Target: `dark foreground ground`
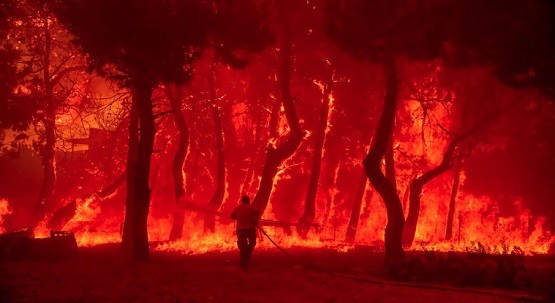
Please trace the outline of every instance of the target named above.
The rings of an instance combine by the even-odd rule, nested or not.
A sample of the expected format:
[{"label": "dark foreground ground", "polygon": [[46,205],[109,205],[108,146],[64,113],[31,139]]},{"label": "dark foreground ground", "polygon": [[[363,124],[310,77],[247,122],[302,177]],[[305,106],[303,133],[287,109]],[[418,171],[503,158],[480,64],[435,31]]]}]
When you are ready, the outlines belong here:
[{"label": "dark foreground ground", "polygon": [[[173,303],[214,302],[459,302],[555,302],[554,290],[555,284],[555,258],[546,256],[520,258],[518,262],[500,262],[489,257],[463,256],[438,257],[428,253],[410,253],[410,271],[402,282],[384,279],[382,254],[361,249],[345,253],[324,249],[289,249],[296,259],[288,257],[277,250],[257,250],[247,271],[238,269],[236,252],[222,252],[199,255],[180,255],[173,253],[153,252],[151,264],[129,265],[119,259],[117,245],[108,245],[94,248],[80,248],[77,256],[67,260],[0,260],[0,302],[169,302]],[[451,276],[446,271],[455,272]]]}]

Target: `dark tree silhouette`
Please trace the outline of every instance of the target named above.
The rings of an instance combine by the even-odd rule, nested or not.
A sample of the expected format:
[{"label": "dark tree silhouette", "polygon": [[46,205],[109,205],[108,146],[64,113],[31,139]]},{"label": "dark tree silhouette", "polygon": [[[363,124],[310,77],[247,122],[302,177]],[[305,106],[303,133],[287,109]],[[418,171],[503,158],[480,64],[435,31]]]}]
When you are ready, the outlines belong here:
[{"label": "dark tree silhouette", "polygon": [[282,162],[293,154],[300,144],[303,137],[296,111],[294,99],[291,93],[291,78],[293,70],[291,30],[291,26],[288,14],[287,5],[288,1],[277,1],[275,4],[278,17],[276,21],[279,25],[278,44],[279,45],[277,69],[276,76],[278,84],[281,101],[283,105],[290,130],[288,139],[276,147],[272,146],[268,146],[266,157],[266,161],[263,166],[259,188],[253,200],[253,205],[263,212],[266,208],[272,190],[275,177]]},{"label": "dark tree silhouette", "polygon": [[448,208],[448,215],[446,225],[445,240],[451,240],[453,236],[453,225],[456,206],[456,202],[459,190],[463,159],[459,157],[455,165],[454,177],[451,189],[451,193]]},{"label": "dark tree silhouette", "polygon": [[215,216],[213,212],[217,211],[222,204],[225,192],[226,180],[226,168],[224,148],[224,136],[220,106],[217,101],[216,92],[215,65],[213,62],[210,67],[210,74],[208,78],[209,93],[211,102],[211,109],[214,122],[214,128],[216,156],[217,161],[216,178],[216,189],[212,197],[208,203],[208,209],[212,212],[205,215],[204,227],[205,231],[214,232],[215,228]]},{"label": "dark tree silhouette", "polygon": [[345,241],[350,242],[355,242],[356,234],[359,222],[363,199],[368,179],[365,173],[360,176],[359,180],[350,217],[346,233]]},{"label": "dark tree silhouette", "polygon": [[20,58],[21,53],[14,48],[13,41],[8,40],[8,35],[13,26],[12,24],[13,18],[17,17],[21,12],[17,9],[14,1],[9,0],[0,5],[0,101],[0,108],[3,108],[0,112],[0,138],[3,138],[3,133],[6,129],[23,130],[31,123],[32,115],[32,110],[36,105],[32,99],[21,102],[19,94],[14,94],[14,90],[17,86],[21,76],[18,72],[17,66],[17,62]]},{"label": "dark tree silhouette", "polygon": [[396,23],[400,6],[384,1],[367,2],[363,1],[329,1],[328,14],[328,30],[331,37],[341,46],[348,51],[361,57],[376,60],[383,65],[385,82],[384,104],[382,114],[370,149],[363,163],[368,178],[385,203],[388,220],[385,232],[386,265],[393,274],[398,274],[404,254],[401,242],[404,218],[401,202],[394,186],[381,169],[381,163],[391,139],[397,106],[398,78],[395,57],[396,51],[393,39],[399,35]]},{"label": "dark tree silhouette", "polygon": [[183,88],[175,84],[168,84],[166,88],[166,94],[168,98],[175,117],[175,123],[178,129],[179,137],[178,146],[172,162],[172,170],[174,181],[174,190],[176,203],[173,215],[172,227],[170,231],[169,239],[170,241],[179,239],[182,235],[184,220],[184,209],[180,206],[180,202],[185,193],[184,173],[183,169],[188,152],[189,142],[189,129],[182,109],[183,97]]},{"label": "dark tree silhouette", "polygon": [[[25,133],[30,125],[34,125],[39,137],[32,143],[41,157],[43,172],[42,185],[30,218],[27,225],[31,229],[37,226],[44,218],[51,205],[57,180],[55,155],[57,138],[56,129],[56,115],[62,113],[72,93],[76,91],[76,84],[84,78],[75,77],[74,72],[83,71],[85,67],[81,56],[72,44],[67,42],[68,34],[56,19],[48,4],[38,1],[18,1],[15,12],[7,19],[10,32],[9,38],[4,41],[0,56],[4,57],[2,70],[4,74],[10,77],[1,82],[7,87],[11,86],[12,93],[2,99],[3,110],[0,116],[0,128],[10,128],[22,133],[20,138],[27,138]],[[16,66],[8,62],[14,62],[14,56],[20,56]],[[2,8],[9,11],[11,0]],[[18,84],[17,89],[13,86],[15,80]],[[71,81],[67,81],[69,75],[73,76]],[[18,51],[14,52],[15,47]]]},{"label": "dark tree silhouette", "polygon": [[305,236],[314,220],[316,211],[316,199],[322,164],[322,157],[325,137],[328,126],[328,119],[330,108],[333,80],[333,72],[329,66],[328,76],[323,86],[322,97],[322,101],[320,109],[317,128],[314,135],[315,137],[313,158],[312,161],[311,172],[305,200],[305,207],[304,212],[299,221],[299,228],[300,234]]},{"label": "dark tree silhouette", "polygon": [[89,55],[90,64],[96,70],[132,90],[132,102],[129,143],[126,212],[122,242],[123,253],[136,261],[148,261],[149,257],[147,225],[147,221],[150,199],[150,162],[153,146],[155,130],[152,103],[152,90],[158,83],[181,82],[188,78],[190,71],[187,67],[196,59],[195,53],[203,44],[207,37],[208,9],[196,1],[165,2],[153,1],[89,1],[61,0],[56,2],[59,18],[66,23],[75,36],[77,41]]},{"label": "dark tree silhouette", "polygon": [[425,185],[438,176],[445,172],[452,167],[452,165],[455,155],[455,151],[458,146],[470,133],[464,133],[453,138],[444,152],[442,162],[437,166],[425,172],[421,175],[413,180],[412,181],[409,186],[409,209],[403,232],[403,246],[406,248],[410,248],[414,240],[420,209],[422,192]]},{"label": "dark tree silhouette", "polygon": [[[252,1],[215,0],[211,2],[209,32],[210,48],[214,50],[214,55],[210,63],[210,73],[208,77],[210,98],[212,115],[214,119],[216,144],[217,164],[217,178],[216,190],[208,205],[210,212],[205,217],[206,229],[213,232],[215,224],[214,212],[218,210],[222,204],[226,186],[226,166],[224,154],[224,127],[221,117],[222,113],[217,102],[216,72],[219,62],[234,69],[241,69],[246,67],[252,55],[263,50],[273,41],[273,37],[265,20],[267,13],[267,7],[263,2]],[[183,211],[178,208],[175,213],[170,240],[180,237],[183,226]],[[187,150],[181,150],[185,146],[181,144],[178,150],[180,157],[187,157]],[[183,174],[182,165],[180,169],[174,166],[174,174]],[[176,200],[179,204],[179,199],[176,192]],[[184,130],[182,125],[180,129]],[[176,183],[177,187],[181,186]]]},{"label": "dark tree silhouette", "polygon": [[552,33],[553,5],[543,0],[520,2],[493,1],[485,3],[481,1],[395,1],[329,0],[327,24],[329,35],[340,46],[357,57],[380,63],[384,66],[385,87],[383,112],[371,148],[364,162],[369,179],[386,204],[388,220],[385,235],[386,263],[391,270],[398,272],[402,258],[401,236],[404,221],[400,201],[394,185],[386,178],[381,169],[381,162],[387,148],[388,141],[391,137],[397,104],[398,77],[396,67],[396,56],[402,55],[412,60],[423,60],[442,58],[448,67],[465,67],[475,63],[486,66],[503,81],[513,86],[533,86],[541,89],[548,94],[552,94],[552,85],[546,85],[549,79],[553,79],[554,65],[552,56],[547,55],[553,48],[553,39],[546,38]]}]

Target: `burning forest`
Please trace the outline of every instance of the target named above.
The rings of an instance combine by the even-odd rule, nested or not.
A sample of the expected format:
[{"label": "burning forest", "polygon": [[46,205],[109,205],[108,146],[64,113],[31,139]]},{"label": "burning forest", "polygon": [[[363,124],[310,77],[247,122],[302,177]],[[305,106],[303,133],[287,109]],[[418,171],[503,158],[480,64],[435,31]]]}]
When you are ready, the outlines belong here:
[{"label": "burning forest", "polygon": [[[153,256],[208,258],[213,253],[237,255],[236,223],[230,216],[245,195],[260,214],[258,240],[254,255],[282,251],[318,251],[336,255],[365,252],[361,258],[378,258],[384,268],[383,277],[405,280],[423,270],[419,254],[515,256],[522,258],[551,258],[555,249],[555,137],[555,60],[555,9],[549,1],[408,0],[206,1],[10,0],[0,3],[0,168],[0,252],[2,260],[40,259],[53,246],[29,246],[32,241],[57,237],[74,237],[77,251],[90,251],[115,245],[122,260],[148,264]],[[249,301],[231,295],[217,299],[221,302]],[[555,281],[553,258],[548,279]],[[211,301],[199,296],[195,302]]]}]

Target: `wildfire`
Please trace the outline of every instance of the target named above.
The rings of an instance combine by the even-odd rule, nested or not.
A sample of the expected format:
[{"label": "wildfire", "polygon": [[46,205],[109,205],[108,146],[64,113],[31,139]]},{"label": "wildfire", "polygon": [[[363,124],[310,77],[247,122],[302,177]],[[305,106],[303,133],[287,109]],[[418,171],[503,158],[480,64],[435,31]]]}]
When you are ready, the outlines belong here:
[{"label": "wildfire", "polygon": [[[529,216],[530,212],[522,206],[520,214],[512,217],[502,216],[496,211],[486,214],[487,205],[495,204],[490,198],[467,195],[462,198],[459,210],[461,214],[455,219],[454,237],[453,241],[445,241],[441,235],[445,228],[446,206],[440,207],[442,199],[425,193],[432,199],[424,203],[416,235],[414,250],[457,251],[467,251],[500,254],[516,253],[529,255],[548,253],[550,247],[555,241],[555,236],[544,230],[544,219],[540,217],[533,219]],[[373,197],[366,203],[371,215],[361,223],[355,243],[347,243],[343,241],[347,226],[345,218],[349,214],[338,209],[337,205],[331,205],[327,219],[320,212],[320,229],[311,231],[304,239],[295,233],[288,235],[279,227],[263,227],[270,237],[283,248],[299,247],[328,248],[346,252],[358,245],[375,246],[378,250],[382,245],[384,228],[386,221],[385,207],[376,195],[369,195]],[[166,241],[171,227],[171,221],[166,218],[149,217],[149,240],[156,244],[153,250],[160,251],[177,252],[183,254],[201,254],[214,251],[232,251],[237,249],[233,224],[218,224],[215,233],[203,233],[202,224],[197,224],[202,216],[192,215],[184,225],[184,238],[177,241]],[[68,223],[64,229],[75,233],[78,245],[82,247],[121,242],[121,226],[122,218],[103,218],[93,198],[80,201],[75,216]],[[273,249],[274,245],[259,232],[259,249]],[[0,220],[9,214],[10,210],[6,200],[0,200]],[[48,237],[50,233],[43,223],[36,231],[36,237]],[[268,219],[273,219],[270,202],[267,211]]]},{"label": "wildfire", "polygon": [[0,199],[0,233],[2,233],[6,231],[5,226],[5,218],[12,213],[7,200],[5,199]]},{"label": "wildfire", "polygon": [[[533,217],[529,209],[525,207],[525,202],[515,198],[515,214],[510,216],[501,212],[499,202],[489,196],[474,196],[465,192],[464,168],[457,197],[452,240],[445,241],[450,191],[449,184],[453,176],[450,172],[425,186],[422,193],[420,210],[413,250],[464,251],[505,254],[512,253],[530,254],[548,253],[551,245],[555,242],[555,236],[544,229],[545,221],[542,217]],[[363,210],[354,243],[344,242],[350,214],[349,195],[340,185],[347,164],[350,172],[361,164],[344,161],[334,168],[332,186],[323,193],[326,197],[318,197],[315,222],[319,229],[311,229],[306,237],[299,237],[293,227],[293,234],[288,234],[280,227],[263,227],[270,237],[284,248],[297,247],[330,248],[346,252],[358,245],[383,247],[384,229],[387,222],[386,210],[381,199],[370,186],[366,187],[362,206]],[[425,171],[441,162],[443,152],[449,141],[449,136],[444,132],[432,128],[424,119],[425,115],[418,101],[408,100],[405,109],[407,118],[394,142],[394,153],[397,170],[397,188],[402,201],[406,195],[410,182]],[[172,221],[151,210],[148,222],[149,240],[154,243],[154,250],[176,252],[184,254],[200,254],[212,251],[230,251],[237,250],[233,224],[219,222],[214,233],[205,233],[202,227],[203,213],[189,212],[186,217],[183,238],[177,241],[167,241]],[[123,215],[110,217],[102,213],[99,201],[96,196],[76,201],[76,212],[63,229],[74,232],[79,246],[90,246],[121,241]],[[300,165],[300,170],[306,173],[309,166],[293,156],[282,164],[276,176],[264,219],[276,220],[274,209],[275,194],[281,181],[295,178],[294,168]],[[433,116],[435,123],[449,125],[449,106],[438,107],[429,109],[428,117]],[[270,145],[275,145],[289,130],[281,108],[279,128],[280,137],[270,139]],[[7,200],[0,200],[0,231],[4,231],[3,226],[4,218],[11,213]],[[258,246],[262,249],[272,249],[274,245],[260,234]],[[47,237],[49,232],[44,223],[34,232],[40,237]],[[333,111],[334,96],[330,95],[330,107],[326,134],[330,131],[330,122]],[[322,89],[322,83],[314,83]],[[404,204],[406,214],[408,203]],[[295,217],[290,220],[294,226]]]}]

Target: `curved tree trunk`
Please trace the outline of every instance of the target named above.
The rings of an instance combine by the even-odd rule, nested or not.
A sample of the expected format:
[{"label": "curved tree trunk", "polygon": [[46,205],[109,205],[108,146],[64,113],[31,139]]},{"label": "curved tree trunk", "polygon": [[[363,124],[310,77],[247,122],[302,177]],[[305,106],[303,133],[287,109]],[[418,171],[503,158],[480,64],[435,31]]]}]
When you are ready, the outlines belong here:
[{"label": "curved tree trunk", "polygon": [[291,92],[290,86],[292,70],[292,47],[291,34],[283,2],[279,1],[277,5],[282,34],[278,56],[278,67],[276,75],[285,113],[290,130],[290,134],[286,141],[277,147],[269,147],[266,156],[266,161],[263,167],[261,179],[258,191],[253,200],[253,205],[263,213],[267,206],[272,189],[275,177],[282,162],[293,154],[300,144],[303,136],[296,113],[294,101]]},{"label": "curved tree trunk", "polygon": [[326,135],[326,130],[328,126],[329,110],[332,90],[333,76],[333,72],[330,72],[323,89],[323,96],[320,111],[318,127],[314,134],[315,136],[314,152],[311,172],[305,200],[305,207],[304,212],[299,221],[298,229],[301,236],[306,236],[310,227],[313,222],[315,217],[316,199],[318,188],[321,168],[323,148]]},{"label": "curved tree trunk", "polygon": [[404,257],[404,251],[402,245],[402,234],[404,222],[404,217],[401,202],[394,185],[386,177],[382,171],[381,166],[382,160],[385,154],[393,129],[397,106],[398,81],[395,60],[392,53],[386,50],[384,53],[384,58],[385,90],[383,111],[379,122],[373,143],[367,155],[363,161],[366,173],[371,183],[382,198],[385,204],[388,221],[385,230],[385,264],[391,275],[397,276],[400,272]]},{"label": "curved tree trunk", "polygon": [[224,196],[226,183],[225,176],[225,165],[224,140],[222,122],[220,109],[217,104],[215,82],[214,65],[209,80],[209,88],[212,101],[212,110],[214,122],[216,143],[217,167],[216,190],[208,204],[208,208],[210,212],[205,214],[204,225],[204,230],[207,231],[214,232],[215,228],[215,213],[222,204]]},{"label": "curved tree trunk", "polygon": [[269,127],[269,140],[274,140],[278,138],[279,134],[278,129],[278,125],[280,117],[280,113],[282,101],[278,98],[277,97],[275,101],[272,105],[272,107],[270,115],[270,119],[268,129]]},{"label": "curved tree trunk", "polygon": [[453,227],[454,217],[456,205],[456,199],[458,195],[458,191],[460,182],[460,176],[462,168],[462,159],[463,158],[459,157],[456,165],[451,193],[448,211],[448,214],[446,227],[445,240],[451,240],[453,235],[452,231]]},{"label": "curved tree trunk", "polygon": [[446,171],[451,168],[454,151],[457,146],[466,136],[466,134],[458,136],[451,141],[445,150],[442,161],[438,166],[426,172],[411,182],[409,192],[409,209],[403,233],[403,246],[406,248],[410,248],[414,239],[418,220],[421,202],[421,198],[423,187],[429,182]]},{"label": "curved tree trunk", "polygon": [[393,132],[392,132],[387,145],[386,151],[384,156],[385,164],[385,175],[387,179],[391,182],[395,189],[396,191],[397,189],[396,177],[395,166],[394,156],[393,145]]},{"label": "curved tree trunk", "polygon": [[[402,200],[402,204],[404,212],[404,213],[408,213],[408,204],[410,188],[410,183],[409,185],[405,190],[403,194]],[[415,174],[414,172],[410,178],[411,180],[416,178],[417,176],[416,172]]]},{"label": "curved tree trunk", "polygon": [[358,226],[362,204],[364,193],[366,189],[367,179],[365,172],[363,172],[360,177],[351,213],[350,218],[347,229],[345,241],[350,242],[354,242]]},{"label": "curved tree trunk", "polygon": [[[150,186],[149,182],[150,172],[150,161],[152,153],[155,133],[154,118],[152,106],[152,86],[147,82],[136,82],[133,87],[134,94],[132,102],[137,104],[139,120],[140,134],[137,148],[133,186],[128,188],[128,196],[132,190],[132,201],[129,196],[125,205],[133,205],[131,212],[131,216],[126,216],[126,220],[131,219],[131,227],[124,231],[123,238],[127,238],[131,247],[132,261],[149,262],[149,250],[147,224],[150,199]],[[126,231],[131,234],[125,234]]]},{"label": "curved tree trunk", "polygon": [[174,182],[175,206],[173,216],[172,227],[170,231],[169,240],[172,241],[176,240],[182,237],[182,234],[184,222],[184,209],[180,207],[180,202],[185,194],[185,181],[184,170],[183,168],[188,151],[189,139],[189,130],[183,112],[181,108],[183,99],[182,94],[182,88],[174,84],[170,84],[167,89],[167,94],[169,98],[170,104],[174,113],[175,122],[177,127],[179,136],[177,149],[172,162],[172,170]]}]

